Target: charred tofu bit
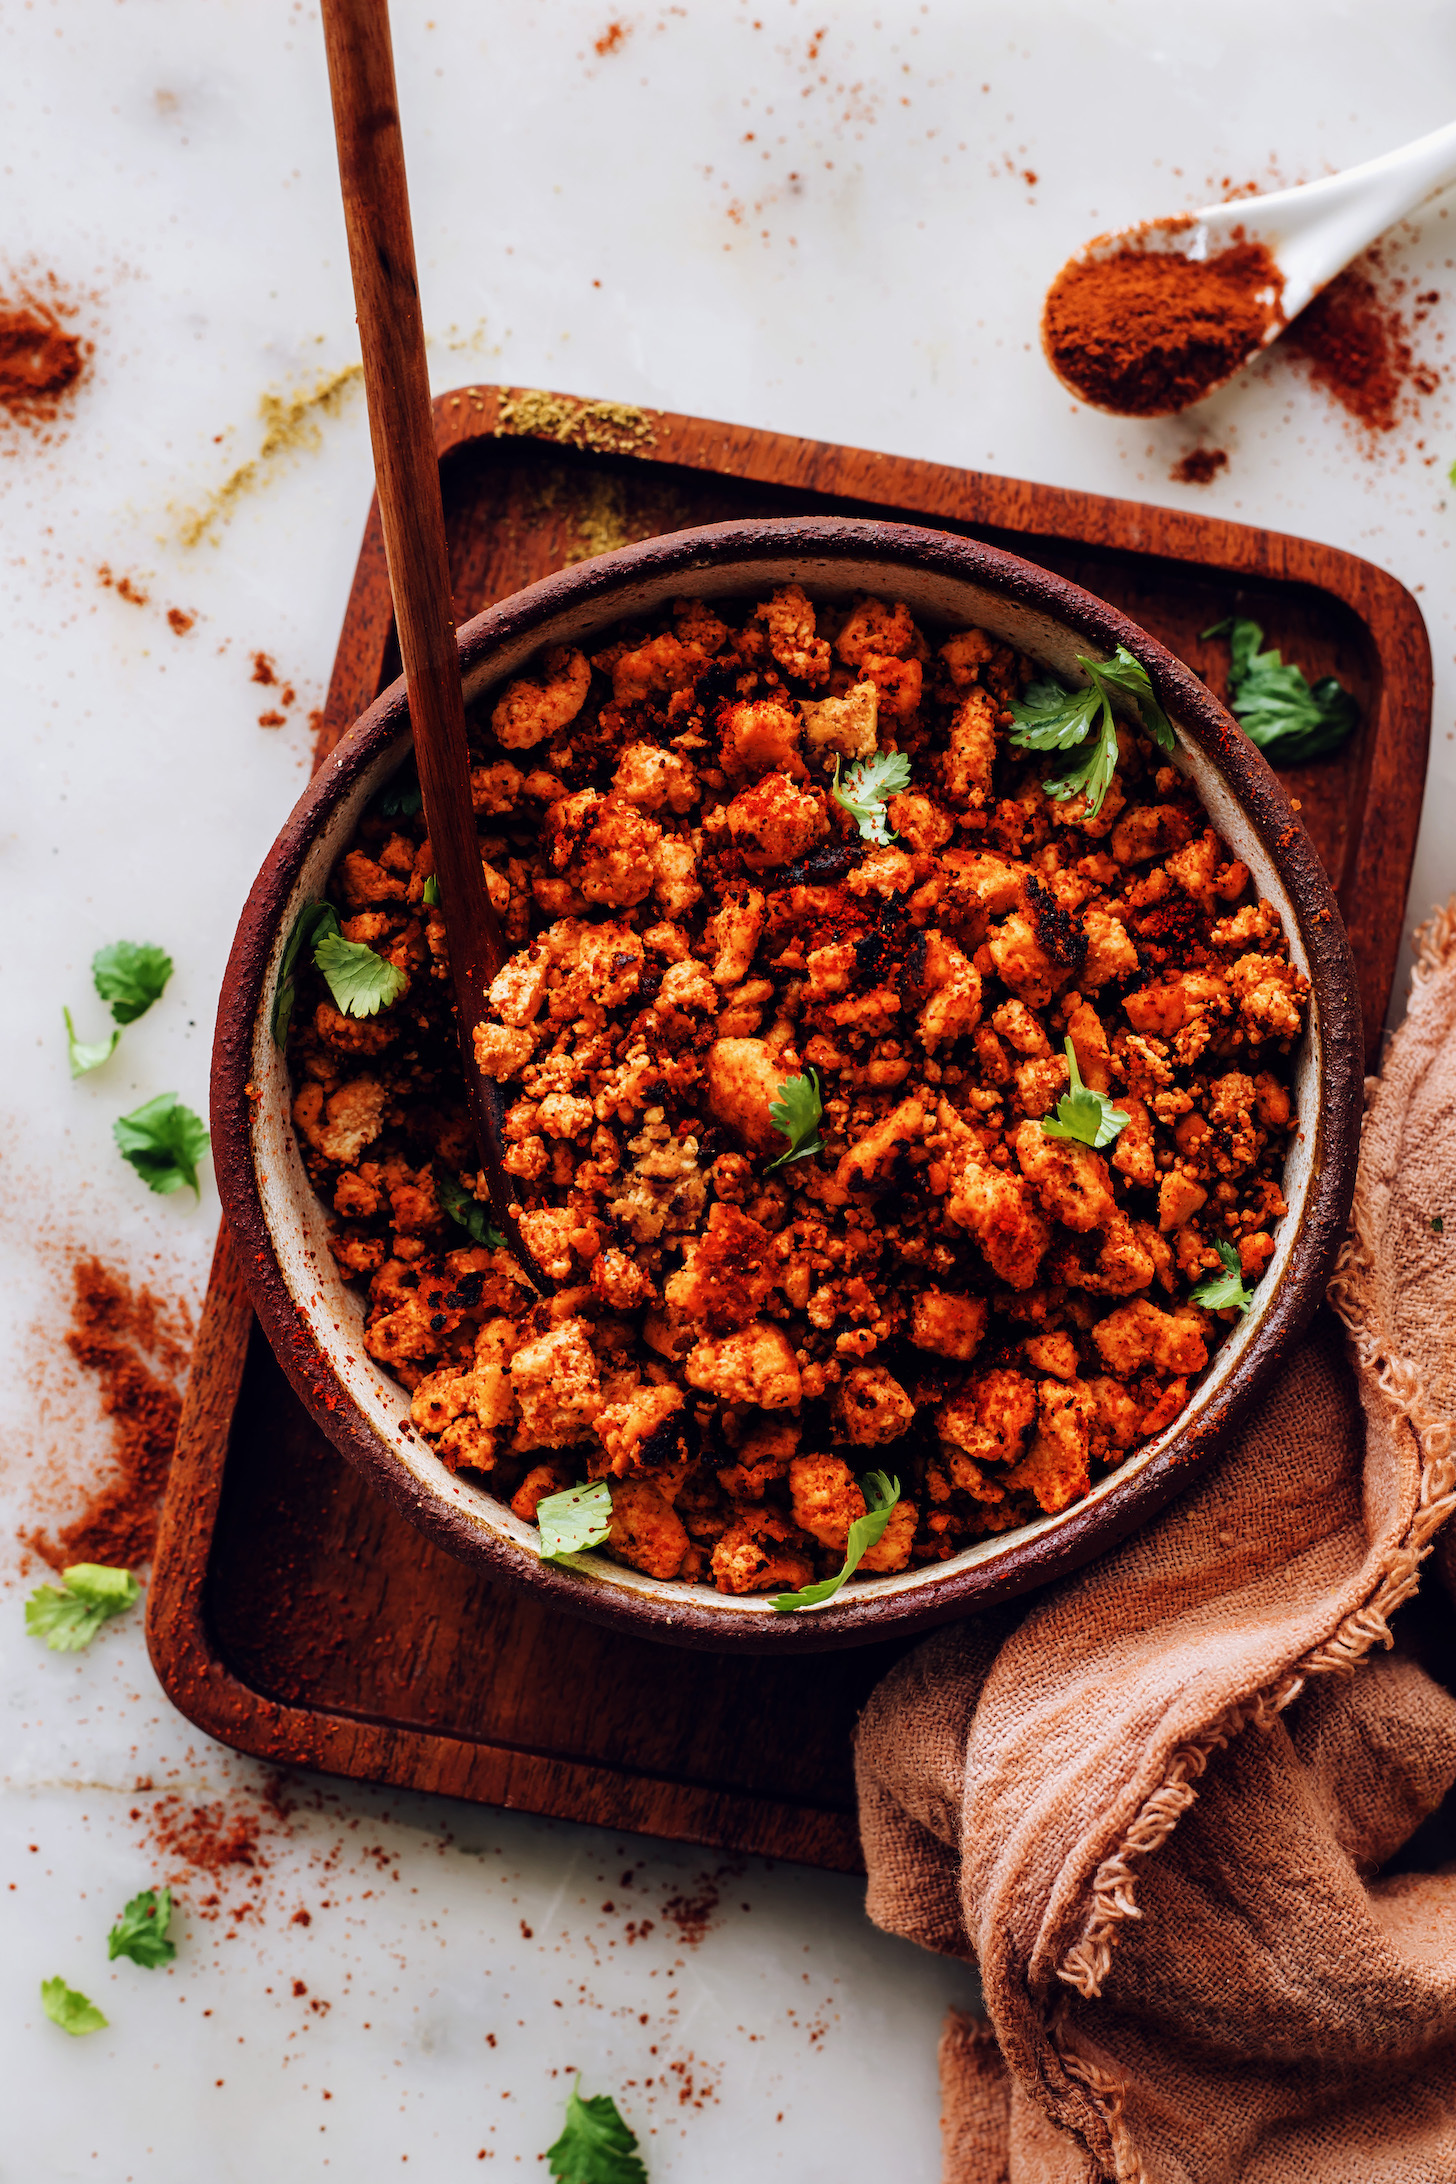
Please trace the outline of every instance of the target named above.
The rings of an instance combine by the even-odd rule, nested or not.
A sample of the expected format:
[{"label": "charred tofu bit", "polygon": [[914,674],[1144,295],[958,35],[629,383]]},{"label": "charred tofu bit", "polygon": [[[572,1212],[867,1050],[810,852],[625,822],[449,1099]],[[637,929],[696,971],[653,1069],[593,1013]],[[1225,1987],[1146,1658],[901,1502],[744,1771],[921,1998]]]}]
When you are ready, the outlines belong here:
[{"label": "charred tofu bit", "polygon": [[[526,1239],[556,1288],[541,1300],[493,1238],[458,1059],[443,917],[424,896],[435,865],[423,818],[386,795],[360,819],[329,887],[345,936],[389,957],[409,981],[393,1007],[365,1020],[343,1015],[310,961],[300,966],[289,1043],[298,1149],[330,1220],[339,1268],[366,1295],[365,1347],[409,1394],[412,1422],[449,1470],[472,1476],[530,1524],[543,1497],[588,1478],[611,1483],[609,1557],[648,1577],[748,1596],[797,1589],[838,1570],[872,1470],[898,1478],[901,1498],[855,1581],[948,1559],[978,1539],[1056,1515],[1174,1421],[1237,1321],[1194,1295],[1231,1247],[1250,1284],[1274,1256],[1308,991],[1274,910],[1220,840],[1181,773],[1125,719],[1117,773],[1098,814],[1046,794],[1047,757],[1012,745],[1010,707],[1039,668],[984,631],[924,626],[893,596],[818,600],[791,583],[737,600],[683,598],[584,647],[548,647],[474,710],[471,785],[482,864],[510,943],[473,1050],[503,1100],[505,1165]],[[1097,1146],[1047,1130],[1074,1084],[1127,1119]]]}]

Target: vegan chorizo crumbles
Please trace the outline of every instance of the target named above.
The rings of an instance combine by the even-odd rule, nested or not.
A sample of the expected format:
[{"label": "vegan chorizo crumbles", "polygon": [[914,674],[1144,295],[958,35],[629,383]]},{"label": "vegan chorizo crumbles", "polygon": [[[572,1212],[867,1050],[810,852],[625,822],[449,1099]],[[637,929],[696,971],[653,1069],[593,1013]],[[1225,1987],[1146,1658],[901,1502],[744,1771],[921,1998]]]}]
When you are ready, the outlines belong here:
[{"label": "vegan chorizo crumbles", "polygon": [[[408,770],[375,798],[331,877],[333,956],[301,954],[288,1046],[300,1150],[335,1223],[334,1256],[367,1297],[365,1347],[409,1391],[413,1423],[448,1467],[473,1474],[529,1522],[544,1499],[598,1480],[605,1554],[646,1573],[746,1596],[831,1579],[868,1537],[861,1575],[942,1562],[982,1538],[1063,1510],[1177,1417],[1273,1255],[1307,989],[1273,909],[1208,825],[1143,671],[1129,655],[1088,667],[1087,691],[1065,692],[980,629],[929,629],[893,599],[814,602],[792,584],[755,600],[685,599],[585,651],[550,648],[477,711],[472,786],[484,872],[512,948],[473,1046],[503,1098],[505,1157],[524,1238],[555,1291],[539,1297],[494,1232],[465,1102],[430,842]],[[324,970],[340,952],[380,962],[374,1012]]]}]

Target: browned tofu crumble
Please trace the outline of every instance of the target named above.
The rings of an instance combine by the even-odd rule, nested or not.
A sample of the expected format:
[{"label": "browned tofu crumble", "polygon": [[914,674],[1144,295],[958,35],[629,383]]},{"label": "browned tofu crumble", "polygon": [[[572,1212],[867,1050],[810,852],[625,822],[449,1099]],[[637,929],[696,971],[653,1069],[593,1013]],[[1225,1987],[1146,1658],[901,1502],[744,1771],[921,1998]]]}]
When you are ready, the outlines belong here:
[{"label": "browned tofu crumble", "polygon": [[[818,607],[792,585],[759,602],[683,600],[593,651],[549,650],[474,722],[473,793],[486,876],[513,948],[474,1046],[506,1101],[505,1140],[525,1238],[558,1291],[538,1302],[506,1252],[472,1244],[440,1203],[440,1178],[483,1196],[463,1097],[441,913],[422,902],[433,859],[422,819],[367,813],[331,881],[346,938],[366,941],[409,976],[402,998],[374,1020],[341,1016],[310,964],[290,1040],[300,1144],[315,1185],[337,1216],[336,1259],[368,1292],[366,1347],[412,1394],[412,1419],[448,1466],[478,1474],[521,1516],[582,1477],[612,1480],[610,1556],[648,1573],[744,1594],[799,1586],[839,1568],[868,1468],[895,1474],[903,1495],[863,1573],[927,1564],[1070,1503],[1176,1417],[1238,1315],[1205,1311],[1189,1295],[1231,1242],[1251,1283],[1272,1256],[1307,983],[1290,962],[1278,915],[1210,829],[1190,784],[1132,727],[1101,812],[1045,795],[1048,758],[1012,747],[1008,708],[1033,670],[981,630],[925,632],[904,606],[867,598]],[[879,751],[907,754],[911,786],[888,803],[889,846],[873,846],[829,791],[834,769]],[[1105,1153],[1048,1136],[1041,1125],[1068,1086],[1068,1035],[1084,1081],[1131,1117]],[[823,1087],[822,1152],[770,1171],[788,1144],[769,1116],[784,1081],[812,1068]]]}]

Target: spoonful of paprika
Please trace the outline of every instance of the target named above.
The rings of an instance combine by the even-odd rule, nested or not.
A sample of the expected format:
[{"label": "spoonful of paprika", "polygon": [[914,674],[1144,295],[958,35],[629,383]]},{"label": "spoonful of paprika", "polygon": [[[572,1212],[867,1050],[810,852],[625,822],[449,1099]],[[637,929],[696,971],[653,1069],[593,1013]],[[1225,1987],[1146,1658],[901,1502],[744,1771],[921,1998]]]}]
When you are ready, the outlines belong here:
[{"label": "spoonful of paprika", "polygon": [[1095,237],[1064,266],[1048,290],[1042,321],[1042,342],[1054,372],[1080,400],[1116,414],[1149,418],[1179,412],[1215,391],[1280,334],[1317,293],[1384,231],[1456,180],[1455,123],[1382,156],[1309,184]]}]

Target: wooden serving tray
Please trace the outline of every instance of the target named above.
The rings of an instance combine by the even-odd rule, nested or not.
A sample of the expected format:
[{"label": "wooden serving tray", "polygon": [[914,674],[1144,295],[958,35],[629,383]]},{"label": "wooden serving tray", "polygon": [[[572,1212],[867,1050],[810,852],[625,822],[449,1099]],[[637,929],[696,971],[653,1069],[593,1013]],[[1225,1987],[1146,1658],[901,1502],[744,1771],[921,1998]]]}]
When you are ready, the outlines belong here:
[{"label": "wooden serving tray", "polygon": [[[561,1616],[473,1575],[380,1501],[306,1417],[256,1327],[228,1236],[222,1234],[204,1309],[148,1601],[148,1639],[159,1678],[182,1713],[225,1743],[277,1762],[850,1871],[860,1866],[849,1743],[856,1713],[899,1645],[794,1658],[722,1657],[643,1643]],[[1429,647],[1415,600],[1382,570],[1335,549],[1209,518],[657,412],[472,386],[434,404],[458,614],[462,619],[570,561],[670,530],[747,516],[833,512],[901,518],[979,537],[1053,569],[1111,601],[1222,689],[1227,647],[1198,633],[1237,607],[1312,677],[1335,672],[1361,703],[1362,729],[1339,754],[1285,777],[1335,885],[1357,960],[1369,1056],[1374,1059],[1397,962],[1425,774],[1431,695]],[[368,522],[319,734],[319,758],[400,672],[377,507]]]}]

